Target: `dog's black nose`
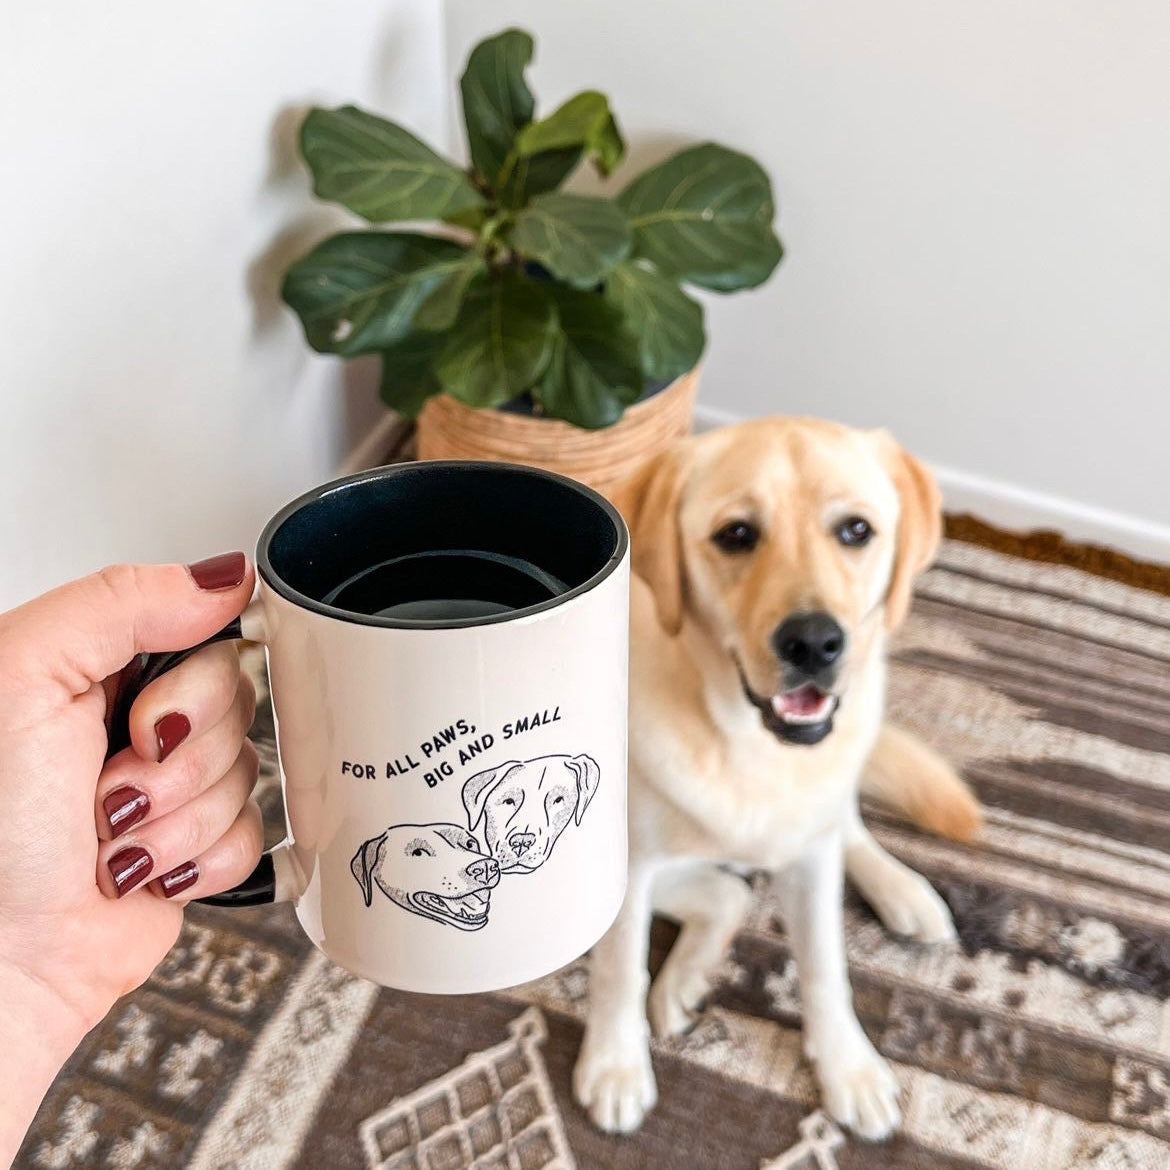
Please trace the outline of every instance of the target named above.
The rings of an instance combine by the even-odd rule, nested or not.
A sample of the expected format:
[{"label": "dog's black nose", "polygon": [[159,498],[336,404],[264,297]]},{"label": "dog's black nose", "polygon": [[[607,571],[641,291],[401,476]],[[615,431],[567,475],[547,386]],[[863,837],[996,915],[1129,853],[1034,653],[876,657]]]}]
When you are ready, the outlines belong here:
[{"label": "dog's black nose", "polygon": [[839,659],[845,648],[846,636],[839,623],[826,612],[794,614],[781,624],[773,634],[773,645],[780,660],[811,677],[825,671]]},{"label": "dog's black nose", "polygon": [[484,884],[488,883],[499,876],[499,869],[498,864],[494,859],[484,858],[471,863],[466,867],[465,872],[472,880]]},{"label": "dog's black nose", "polygon": [[520,857],[534,844],[536,839],[535,834],[519,832],[513,834],[508,838],[508,842],[513,851]]}]

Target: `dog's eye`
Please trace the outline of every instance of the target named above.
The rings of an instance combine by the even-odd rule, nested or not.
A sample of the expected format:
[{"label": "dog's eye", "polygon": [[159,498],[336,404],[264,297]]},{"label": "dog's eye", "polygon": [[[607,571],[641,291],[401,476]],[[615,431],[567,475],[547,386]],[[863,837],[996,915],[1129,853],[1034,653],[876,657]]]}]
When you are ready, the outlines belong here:
[{"label": "dog's eye", "polygon": [[736,520],[726,524],[714,533],[712,540],[721,551],[731,554],[751,552],[758,544],[761,534],[759,528],[751,522],[743,520]]},{"label": "dog's eye", "polygon": [[434,856],[433,851],[427,847],[422,845],[416,845],[410,849],[410,855],[415,857],[428,856]]},{"label": "dog's eye", "polygon": [[861,547],[867,544],[874,535],[874,530],[868,521],[862,517],[852,516],[843,521],[835,528],[834,533],[841,544],[851,547]]},{"label": "dog's eye", "polygon": [[560,804],[564,802],[564,797],[559,795],[554,799],[553,804]]},{"label": "dog's eye", "polygon": [[515,806],[516,802],[514,798],[510,797],[507,797],[502,800],[502,804],[510,806]]}]

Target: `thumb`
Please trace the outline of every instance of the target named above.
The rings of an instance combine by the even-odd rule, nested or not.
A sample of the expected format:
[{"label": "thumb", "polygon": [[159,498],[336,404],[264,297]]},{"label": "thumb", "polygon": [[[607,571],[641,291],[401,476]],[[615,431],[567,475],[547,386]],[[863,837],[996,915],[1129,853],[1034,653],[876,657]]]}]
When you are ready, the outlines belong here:
[{"label": "thumb", "polygon": [[6,661],[25,682],[53,681],[77,696],[126,666],[138,653],[184,650],[211,636],[241,613],[252,595],[254,574],[244,554],[236,551],[190,565],[116,565],[52,591],[0,618],[0,641]]}]

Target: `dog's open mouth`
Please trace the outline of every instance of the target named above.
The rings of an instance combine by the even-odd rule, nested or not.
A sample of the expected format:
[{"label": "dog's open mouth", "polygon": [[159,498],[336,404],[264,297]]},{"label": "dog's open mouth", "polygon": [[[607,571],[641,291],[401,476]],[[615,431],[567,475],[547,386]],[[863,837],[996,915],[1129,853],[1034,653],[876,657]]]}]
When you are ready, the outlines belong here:
[{"label": "dog's open mouth", "polygon": [[431,916],[465,929],[476,929],[486,924],[488,917],[490,895],[486,889],[474,891],[460,897],[443,897],[430,892],[419,891],[412,894],[412,899],[418,907]]},{"label": "dog's open mouth", "polygon": [[758,695],[751,689],[741,667],[740,674],[745,695],[759,711],[765,727],[777,737],[795,745],[812,746],[821,742],[832,729],[834,716],[839,704],[839,697],[811,683],[807,683],[766,699]]},{"label": "dog's open mouth", "polygon": [[821,690],[813,684],[806,684],[798,688],[773,697],[771,701],[772,710],[776,717],[788,724],[799,725],[819,724],[830,718],[836,705],[836,697]]}]

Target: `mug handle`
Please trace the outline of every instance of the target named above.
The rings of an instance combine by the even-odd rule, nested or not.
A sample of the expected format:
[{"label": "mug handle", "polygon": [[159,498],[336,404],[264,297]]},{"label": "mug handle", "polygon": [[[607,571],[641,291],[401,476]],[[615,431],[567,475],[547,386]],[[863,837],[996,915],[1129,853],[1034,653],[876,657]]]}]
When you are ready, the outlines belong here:
[{"label": "mug handle", "polygon": [[[239,617],[201,643],[183,650],[138,655],[124,670],[108,732],[107,759],[130,744],[129,715],[132,704],[147,685],[203,648],[222,641],[248,640],[261,642],[265,640],[261,603],[255,599]],[[193,899],[200,904],[233,907],[253,906],[291,900],[297,887],[293,861],[287,839],[263,854],[253,872],[239,885],[221,893]]]}]

